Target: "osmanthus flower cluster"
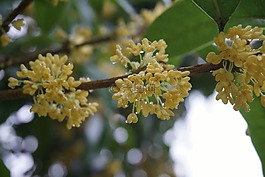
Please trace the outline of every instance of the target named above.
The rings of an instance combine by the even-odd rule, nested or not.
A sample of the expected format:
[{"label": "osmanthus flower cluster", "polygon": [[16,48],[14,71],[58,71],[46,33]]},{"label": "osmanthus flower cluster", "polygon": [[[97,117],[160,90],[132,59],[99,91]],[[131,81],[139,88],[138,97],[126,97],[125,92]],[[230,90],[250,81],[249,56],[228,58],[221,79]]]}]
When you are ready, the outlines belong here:
[{"label": "osmanthus flower cluster", "polygon": [[[83,45],[82,44],[92,39],[92,32],[90,28],[88,27],[77,27],[73,32],[73,33],[69,35],[60,28],[57,28],[55,32],[55,37],[58,39],[68,41],[69,53],[68,57],[70,62],[74,63],[75,64],[84,64],[89,59],[93,52],[93,46],[89,45]],[[77,46],[80,45],[81,45],[83,46]]]},{"label": "osmanthus flower cluster", "polygon": [[45,56],[39,55],[37,60],[29,62],[30,68],[31,69],[27,69],[23,64],[20,67],[21,71],[17,71],[17,76],[25,80],[18,80],[14,77],[9,78],[9,82],[8,86],[13,88],[23,83],[23,93],[26,94],[32,95],[34,99],[34,103],[32,106],[31,111],[36,113],[40,116],[48,116],[53,119],[57,119],[59,121],[67,120],[67,128],[70,129],[73,127],[79,127],[81,122],[85,120],[89,116],[95,113],[97,109],[98,103],[89,103],[87,97],[90,94],[86,91],[78,89],[76,88],[83,82],[89,82],[89,80],[76,80],[71,76],[73,67],[73,65],[69,63],[67,65],[67,56],[60,57],[59,55],[54,55],[48,54]]},{"label": "osmanthus flower cluster", "polygon": [[[128,42],[132,39],[135,41],[139,41],[142,39],[142,35],[146,28],[160,15],[172,4],[170,3],[165,4],[163,3],[157,3],[155,7],[152,9],[142,9],[139,14],[132,13],[128,22],[127,21],[123,19],[119,19],[117,22],[117,26],[114,32],[115,36],[115,42],[111,42],[108,46],[107,44],[106,52],[113,54],[115,50],[115,47],[117,43],[124,49],[127,47]],[[107,30],[102,30],[102,33],[106,33],[109,31]],[[125,50],[121,52],[125,53],[127,51]]]},{"label": "osmanthus flower cluster", "polygon": [[207,62],[217,65],[221,63],[223,67],[213,72],[215,79],[217,82],[216,89],[218,93],[216,97],[217,100],[221,99],[223,103],[227,104],[229,102],[232,104],[235,110],[239,110],[242,106],[246,111],[250,111],[250,107],[248,103],[253,102],[253,92],[258,98],[260,95],[262,104],[265,108],[265,94],[264,96],[265,88],[265,44],[263,41],[263,45],[258,47],[253,47],[257,41],[261,41],[265,39],[262,28],[248,26],[244,28],[241,25],[230,28],[226,35],[224,32],[220,32],[217,38],[213,38],[217,48],[220,52],[217,54],[213,52],[210,52],[207,57]]},{"label": "osmanthus flower cluster", "polygon": [[116,80],[115,85],[112,89],[114,93],[112,98],[118,101],[118,107],[126,108],[130,105],[132,105],[132,113],[129,114],[127,118],[127,123],[136,123],[138,120],[137,114],[141,113],[142,115],[146,117],[150,114],[155,114],[160,120],[167,120],[174,115],[173,109],[177,109],[179,103],[184,101],[184,97],[188,96],[188,92],[191,88],[191,84],[189,82],[190,78],[188,77],[189,73],[188,71],[182,72],[174,69],[174,65],[167,64],[168,60],[168,55],[164,52],[167,46],[164,40],[150,42],[145,37],[140,43],[136,44],[132,41],[129,42],[129,46],[125,49],[127,53],[131,53],[135,58],[131,60],[123,53],[121,48],[118,44],[116,50],[116,55],[112,56],[110,60],[114,63],[119,62],[125,67],[129,69],[129,73],[131,73],[128,77]]}]

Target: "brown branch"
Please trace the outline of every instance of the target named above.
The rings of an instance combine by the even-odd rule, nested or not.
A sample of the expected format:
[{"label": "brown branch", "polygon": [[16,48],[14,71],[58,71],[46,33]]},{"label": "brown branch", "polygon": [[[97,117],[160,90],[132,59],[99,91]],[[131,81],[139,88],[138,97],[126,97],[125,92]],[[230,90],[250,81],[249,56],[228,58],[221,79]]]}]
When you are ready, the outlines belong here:
[{"label": "brown branch", "polygon": [[18,88],[20,89],[6,90],[1,90],[0,93],[0,100],[13,100],[25,98],[30,96],[29,95],[23,94],[22,89],[23,88]]},{"label": "brown branch", "polygon": [[221,64],[217,65],[215,65],[208,63],[204,63],[206,64],[200,64],[195,66],[183,67],[177,69],[180,71],[190,71],[190,75],[198,74],[200,73],[204,73],[216,70],[222,67],[222,65]]},{"label": "brown branch", "polygon": [[[28,63],[29,61],[33,61],[37,59],[39,54],[44,55],[48,54],[46,53],[57,54],[61,53],[68,54],[70,53],[69,41],[65,41],[62,46],[56,49],[50,50],[46,50],[42,52],[33,54],[34,55],[29,56],[25,59],[13,58],[7,57],[1,61],[0,62],[0,70],[2,69],[6,69],[7,67],[16,66],[22,64]],[[94,38],[88,41],[86,41],[80,44],[75,45],[74,48],[78,48],[87,45],[93,45],[102,43],[107,42],[115,38],[112,36],[103,36],[105,37],[95,38]]]},{"label": "brown branch", "polygon": [[0,61],[0,70],[3,69],[5,69],[12,66],[16,66],[22,64],[28,63],[29,61],[33,61],[37,59],[39,54],[44,55],[48,54],[46,53],[51,53],[52,55],[60,53],[69,53],[69,49],[67,45],[65,44],[63,44],[62,47],[58,48],[59,49],[47,50],[37,54],[36,53],[32,55],[27,57],[28,58],[21,60],[23,59],[15,58],[17,59],[13,58],[11,59],[10,57],[6,57],[4,60]]},{"label": "brown branch", "polygon": [[[5,32],[9,31],[9,24],[15,19],[17,15],[21,14],[28,6],[33,0],[22,0],[20,3],[11,13],[3,22],[2,24],[2,28],[3,28]],[[2,32],[3,31],[0,31],[0,36]]]},{"label": "brown branch", "polygon": [[[109,87],[113,85],[117,79],[128,77],[129,74],[125,75],[101,80],[97,80],[85,83],[82,83],[77,89],[88,90],[86,91]],[[207,63],[206,64],[202,64],[194,66],[186,67],[181,67],[177,69],[180,71],[190,71],[190,73],[191,75],[208,72],[218,69],[223,66],[221,65],[215,65]],[[12,100],[24,98],[29,96],[22,93],[22,89],[15,89],[13,90],[4,90],[0,91],[0,100]]]},{"label": "brown branch", "polygon": [[110,41],[115,38],[113,34],[112,36],[107,36],[99,38],[92,39],[88,41],[83,42],[83,43],[75,45],[74,47],[77,48],[87,45],[93,45],[101,43]]},{"label": "brown branch", "polygon": [[[55,54],[62,53],[67,54],[71,53],[69,44],[70,44],[68,40],[66,40],[61,47],[56,49],[50,50],[46,50],[42,52],[36,54],[36,53],[32,55],[27,57],[26,59],[22,59],[16,58],[6,57],[2,60],[0,62],[0,70],[2,69],[6,69],[7,67],[16,66],[22,64],[28,63],[29,61],[33,61],[37,59],[39,54],[45,55],[48,53]],[[76,44],[76,45],[72,47],[77,48],[87,45],[93,45],[102,43],[117,39],[116,38],[116,36],[115,31],[113,34],[106,36],[95,38],[93,38],[80,44]],[[140,35],[144,33],[144,31],[145,27],[144,27],[140,29],[136,35]],[[33,0],[25,0],[21,2],[21,4],[25,1],[29,1],[31,2]],[[3,23],[2,27],[4,25]],[[0,33],[1,35],[1,30]]]}]

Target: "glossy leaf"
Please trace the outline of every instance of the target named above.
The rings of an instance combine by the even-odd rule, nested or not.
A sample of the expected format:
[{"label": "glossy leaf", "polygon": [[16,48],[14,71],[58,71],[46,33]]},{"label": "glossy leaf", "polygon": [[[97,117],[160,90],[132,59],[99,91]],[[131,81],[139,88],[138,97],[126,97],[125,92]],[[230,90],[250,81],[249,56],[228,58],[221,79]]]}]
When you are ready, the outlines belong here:
[{"label": "glossy leaf", "polygon": [[223,31],[225,25],[237,7],[240,1],[241,0],[234,0],[230,1],[224,0],[193,0],[196,4],[206,12],[209,16],[215,20],[218,25],[220,31]]},{"label": "glossy leaf", "polygon": [[43,33],[49,33],[55,26],[59,20],[64,11],[64,7],[66,7],[66,3],[60,3],[56,6],[53,6],[49,0],[38,0],[34,1],[36,12],[36,20]]},{"label": "glossy leaf", "polygon": [[265,5],[265,1],[263,0],[257,0],[253,1],[247,0],[241,0],[241,1],[238,7],[235,12],[231,17],[227,25],[227,27],[230,27],[236,25],[241,24],[245,26],[248,25],[264,27],[265,25],[265,10],[264,12]]},{"label": "glossy leaf", "polygon": [[212,43],[213,37],[218,34],[218,29],[215,22],[210,18],[199,8],[191,1],[181,1],[176,3],[153,22],[154,23],[150,26],[145,35],[149,40],[155,40],[164,39],[168,45],[167,52],[171,58],[182,55],[188,52],[192,52],[197,51],[210,46]]},{"label": "glossy leaf", "polygon": [[261,99],[257,98],[250,104],[251,108],[251,111],[249,112],[245,112],[242,108],[240,111],[243,116],[245,119],[248,125],[248,133],[250,136],[253,144],[259,156],[262,163],[263,171],[264,176],[265,174],[265,150],[264,152],[265,146],[265,108],[261,105],[260,100]]},{"label": "glossy leaf", "polygon": [[1,176],[6,177],[10,176],[10,172],[9,171],[1,159],[0,160],[0,174]]}]

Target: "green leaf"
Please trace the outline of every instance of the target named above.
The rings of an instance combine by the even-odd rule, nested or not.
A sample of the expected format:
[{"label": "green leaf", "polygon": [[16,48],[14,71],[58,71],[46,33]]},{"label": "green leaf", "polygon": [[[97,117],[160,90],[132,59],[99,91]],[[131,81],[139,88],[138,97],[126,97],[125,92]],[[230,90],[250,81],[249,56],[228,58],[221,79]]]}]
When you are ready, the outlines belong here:
[{"label": "green leaf", "polygon": [[1,176],[5,177],[9,177],[10,176],[10,172],[9,171],[1,159],[0,160],[0,172]]},{"label": "green leaf", "polygon": [[182,55],[188,52],[194,52],[210,46],[214,37],[218,34],[218,29],[215,22],[193,3],[192,1],[187,0],[183,1],[177,2],[154,21],[148,29],[145,35],[149,40],[155,40],[164,39],[168,45],[167,52],[171,58]]},{"label": "green leaf", "polygon": [[50,0],[36,0],[34,1],[36,12],[36,20],[43,33],[44,33],[48,34],[56,25],[64,11],[65,6],[66,8],[67,3],[61,2],[63,3],[58,3],[58,5],[57,6],[53,6]]},{"label": "green leaf", "polygon": [[96,0],[90,0],[89,2],[93,8],[93,10],[95,10],[99,15],[101,13],[105,2],[105,0],[100,0],[102,1]]},{"label": "green leaf", "polygon": [[251,111],[249,112],[245,112],[242,108],[240,111],[243,116],[245,119],[248,125],[248,132],[251,138],[253,144],[258,154],[262,164],[263,169],[263,173],[265,176],[265,150],[264,152],[265,146],[265,108],[261,105],[260,100],[261,99],[257,98],[250,104],[251,108]]},{"label": "green leaf", "polygon": [[233,14],[228,22],[226,27],[229,27],[241,24],[244,26],[249,25],[256,26],[265,27],[265,1],[263,0],[257,0],[253,1],[247,0],[241,0],[240,4],[239,5],[234,14]]},{"label": "green leaf", "polygon": [[223,31],[225,25],[237,7],[240,1],[241,0],[229,0],[231,1],[225,0],[192,0],[201,8],[211,17],[215,20],[218,25],[220,31]]}]

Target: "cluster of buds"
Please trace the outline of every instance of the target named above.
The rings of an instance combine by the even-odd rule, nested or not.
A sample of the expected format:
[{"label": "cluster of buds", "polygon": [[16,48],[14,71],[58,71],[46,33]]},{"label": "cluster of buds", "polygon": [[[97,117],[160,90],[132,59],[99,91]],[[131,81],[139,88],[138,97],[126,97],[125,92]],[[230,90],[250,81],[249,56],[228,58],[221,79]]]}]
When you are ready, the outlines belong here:
[{"label": "cluster of buds", "polygon": [[74,126],[79,127],[81,122],[85,120],[89,116],[95,113],[97,109],[98,103],[89,103],[87,97],[89,93],[87,91],[81,90],[77,88],[82,82],[87,82],[90,80],[80,80],[76,81],[71,75],[72,73],[73,65],[69,63],[67,65],[67,56],[59,57],[61,56],[48,54],[45,56],[39,55],[37,60],[29,62],[31,70],[27,69],[23,64],[20,67],[21,71],[17,71],[17,76],[25,80],[18,80],[14,77],[9,78],[9,82],[8,86],[13,88],[23,83],[23,93],[26,94],[32,95],[34,99],[34,103],[32,106],[31,111],[36,113],[40,116],[48,116],[53,119],[57,119],[59,121],[67,120],[67,128],[69,129]]},{"label": "cluster of buds", "polygon": [[131,61],[127,56],[123,54],[121,47],[117,46],[115,55],[110,58],[113,63],[120,62],[125,67],[129,69],[130,75],[126,78],[116,80],[112,90],[114,92],[113,99],[118,101],[118,107],[127,108],[131,103],[132,107],[132,113],[127,116],[127,123],[136,123],[138,120],[137,114],[142,113],[142,115],[146,117],[150,114],[156,114],[157,117],[162,120],[167,120],[174,115],[173,109],[177,109],[179,103],[184,101],[184,97],[188,96],[188,92],[191,88],[191,84],[189,82],[190,78],[188,77],[189,73],[188,71],[182,72],[174,69],[174,65],[167,64],[168,60],[168,55],[164,52],[167,46],[164,40],[150,42],[145,37],[140,43],[136,44],[132,41],[129,42],[129,46],[124,50],[139,59]]},{"label": "cluster of buds", "polygon": [[216,97],[217,100],[221,99],[223,103],[227,104],[229,102],[232,104],[235,110],[239,110],[242,106],[246,111],[250,111],[250,107],[248,103],[253,102],[253,92],[257,97],[261,96],[261,103],[265,108],[265,98],[264,94],[265,90],[265,43],[257,47],[253,44],[263,41],[265,37],[261,28],[248,26],[244,28],[240,25],[238,25],[229,29],[227,33],[221,32],[219,33],[218,37],[214,38],[214,41],[219,51],[219,55],[211,51],[207,56],[207,61],[215,65],[222,64],[223,67],[213,72],[213,76],[214,75],[217,82],[216,89],[218,93]]}]

